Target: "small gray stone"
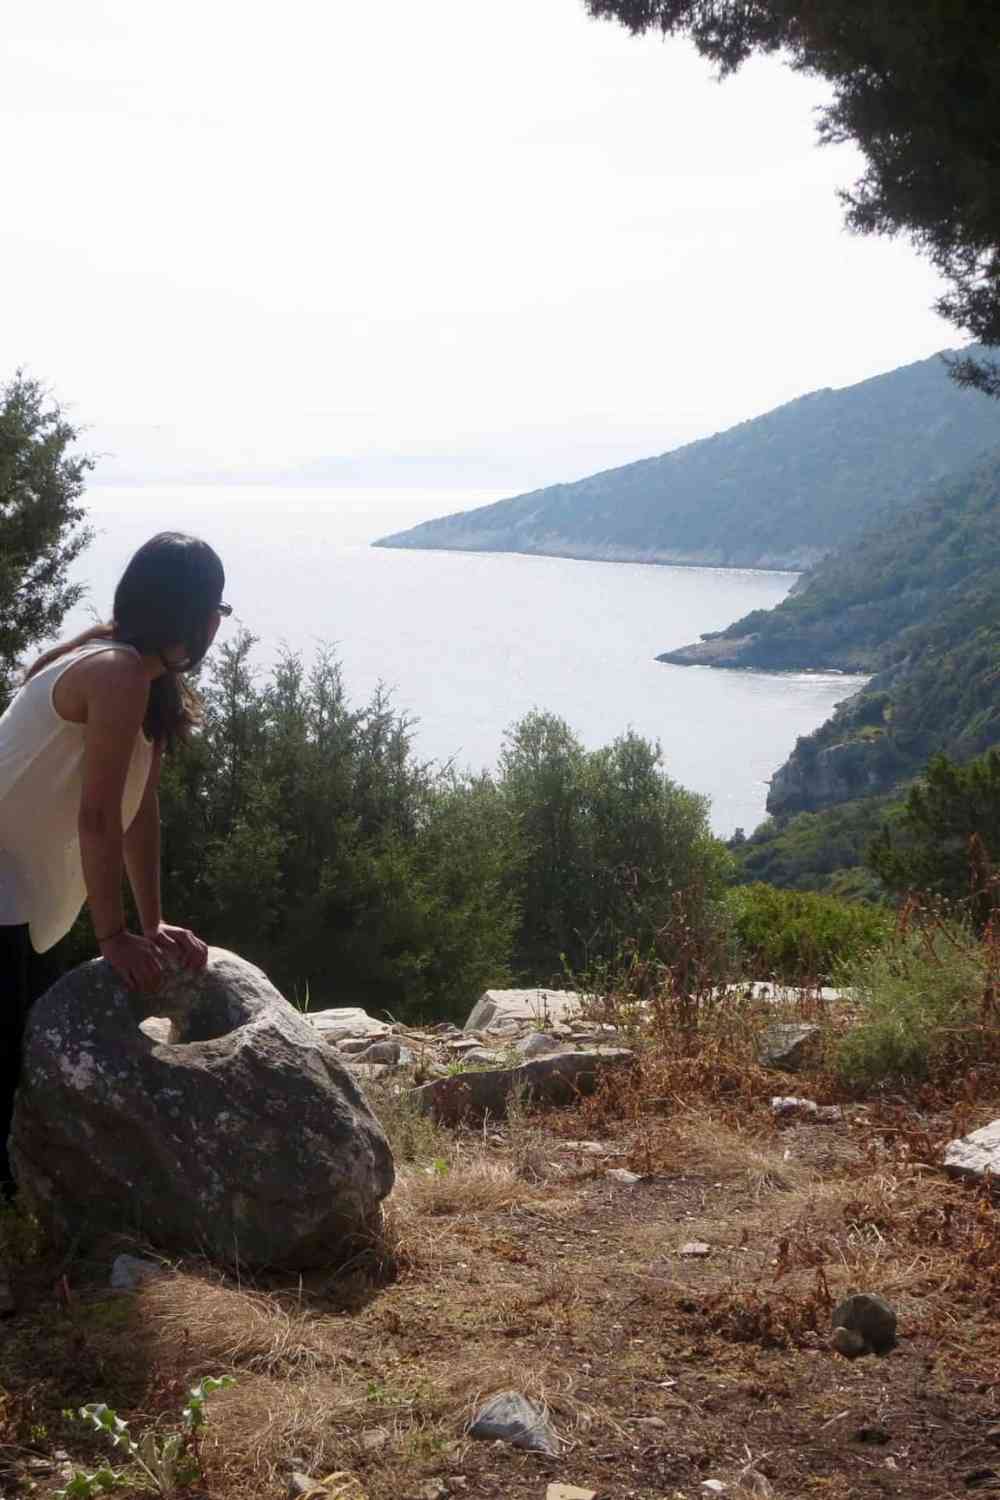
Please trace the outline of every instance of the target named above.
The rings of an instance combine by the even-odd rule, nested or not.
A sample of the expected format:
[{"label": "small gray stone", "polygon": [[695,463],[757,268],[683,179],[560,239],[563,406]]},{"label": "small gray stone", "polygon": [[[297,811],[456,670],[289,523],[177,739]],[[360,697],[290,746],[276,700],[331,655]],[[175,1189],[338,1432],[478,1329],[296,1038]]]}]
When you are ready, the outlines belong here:
[{"label": "small gray stone", "polygon": [[369,1037],[361,1037],[359,1038],[346,1038],[336,1044],[337,1050],[346,1056],[359,1056],[365,1052],[373,1045]]},{"label": "small gray stone", "polygon": [[760,1471],[747,1467],[739,1474],[739,1482],[741,1489],[755,1500],[774,1500],[774,1489],[770,1482]]},{"label": "small gray stone", "polygon": [[831,1346],[838,1352],[848,1359],[858,1358],[869,1352],[868,1346],[859,1332],[842,1327],[836,1327],[831,1336]]},{"label": "small gray stone", "polygon": [[833,1330],[843,1329],[860,1335],[867,1349],[880,1354],[890,1350],[896,1344],[897,1314],[889,1303],[878,1294],[860,1293],[847,1297],[835,1309],[832,1316]]},{"label": "small gray stone", "polygon": [[394,1039],[387,1039],[374,1042],[369,1045],[361,1052],[355,1055],[355,1061],[370,1064],[381,1064],[393,1066],[398,1065],[401,1048],[398,1041]]},{"label": "small gray stone", "polygon": [[477,1412],[468,1429],[469,1435],[474,1438],[505,1441],[516,1447],[555,1456],[559,1454],[559,1441],[543,1410],[521,1393],[514,1391],[504,1391],[491,1396]]},{"label": "small gray stone", "polygon": [[373,1082],[382,1077],[391,1070],[387,1064],[363,1062],[353,1058],[344,1063],[354,1080]]},{"label": "small gray stone", "polygon": [[411,1091],[410,1097],[420,1110],[447,1124],[457,1124],[468,1120],[481,1121],[488,1117],[499,1119],[505,1117],[511,1095],[521,1095],[529,1102],[557,1105],[574,1103],[579,1097],[592,1093],[610,1073],[632,1067],[635,1061],[633,1052],[625,1049],[604,1049],[585,1052],[566,1052],[528,1061],[515,1068],[463,1072],[425,1084]]},{"label": "small gray stone", "polygon": [[643,1180],[641,1176],[624,1168],[619,1167],[606,1170],[605,1177],[623,1186],[633,1187]]},{"label": "small gray stone", "polygon": [[777,1023],[766,1028],[759,1040],[759,1060],[764,1067],[787,1071],[795,1071],[802,1067],[818,1052],[822,1028],[814,1024]]},{"label": "small gray stone", "polygon": [[175,1033],[172,1021],[168,1018],[149,1016],[139,1023],[139,1030],[145,1034],[150,1040],[160,1044],[171,1044],[174,1040]]},{"label": "small gray stone", "polygon": [[498,1068],[503,1066],[502,1054],[478,1046],[465,1050],[456,1060],[462,1065]]},{"label": "small gray stone", "polygon": [[347,1039],[363,1039],[372,1040],[389,1034],[390,1026],[371,1017],[363,1009],[356,1007],[341,1007],[306,1013],[306,1018],[327,1042],[338,1044]]},{"label": "small gray stone", "polygon": [[814,1101],[796,1096],[774,1096],[771,1101],[771,1108],[773,1113],[778,1116],[793,1115],[815,1115],[818,1110],[818,1106]]},{"label": "small gray stone", "polygon": [[710,1245],[705,1242],[696,1241],[688,1242],[681,1246],[678,1252],[679,1255],[686,1258],[704,1258],[710,1255],[711,1251]]},{"label": "small gray stone", "polygon": [[514,1045],[514,1050],[524,1059],[528,1059],[552,1054],[563,1050],[564,1044],[554,1037],[544,1032],[533,1032],[528,1035],[519,1039]]},{"label": "small gray stone", "polygon": [[158,1262],[121,1253],[113,1262],[110,1281],[111,1289],[123,1291],[132,1291],[145,1281],[166,1274],[166,1268]]},{"label": "small gray stone", "polygon": [[310,1476],[301,1471],[293,1471],[290,1477],[287,1492],[289,1500],[300,1500],[304,1497],[311,1495],[320,1495],[322,1491],[322,1486]]}]

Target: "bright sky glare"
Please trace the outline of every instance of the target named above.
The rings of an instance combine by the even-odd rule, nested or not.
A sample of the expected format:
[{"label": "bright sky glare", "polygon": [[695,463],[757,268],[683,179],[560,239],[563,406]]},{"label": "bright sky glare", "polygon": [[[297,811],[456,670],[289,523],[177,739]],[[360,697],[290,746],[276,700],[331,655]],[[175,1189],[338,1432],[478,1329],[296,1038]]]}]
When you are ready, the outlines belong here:
[{"label": "bright sky glare", "polygon": [[0,380],[21,363],[47,381],[105,454],[97,479],[139,482],[210,476],[511,490],[583,475],[715,431],[816,387],[847,384],[961,342],[930,310],[936,279],[907,244],[855,239],[845,234],[835,188],[851,183],[861,163],[851,148],[817,149],[812,118],[820,86],[769,60],[720,85],[691,49],[588,20],[581,0],[171,0],[8,0],[0,12],[0,105],[6,213],[0,221]]}]

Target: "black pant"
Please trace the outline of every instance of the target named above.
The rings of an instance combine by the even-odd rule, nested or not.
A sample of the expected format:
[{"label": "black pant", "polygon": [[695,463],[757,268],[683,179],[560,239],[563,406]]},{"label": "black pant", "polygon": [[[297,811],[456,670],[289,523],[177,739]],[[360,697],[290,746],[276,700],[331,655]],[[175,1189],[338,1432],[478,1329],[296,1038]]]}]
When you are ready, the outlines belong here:
[{"label": "black pant", "polygon": [[0,1192],[8,1196],[13,1186],[11,1169],[7,1153],[7,1142],[20,1070],[24,1033],[31,1005],[55,981],[54,965],[49,955],[38,955],[32,946],[27,925],[17,926],[0,926]]}]

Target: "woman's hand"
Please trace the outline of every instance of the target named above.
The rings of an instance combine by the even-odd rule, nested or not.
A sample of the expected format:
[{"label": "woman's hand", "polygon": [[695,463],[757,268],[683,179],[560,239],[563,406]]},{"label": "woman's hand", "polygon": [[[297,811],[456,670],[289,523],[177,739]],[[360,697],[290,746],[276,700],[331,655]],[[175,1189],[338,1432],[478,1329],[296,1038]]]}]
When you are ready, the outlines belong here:
[{"label": "woman's hand", "polygon": [[192,973],[200,972],[207,963],[208,949],[206,944],[188,929],[167,924],[161,921],[155,927],[144,930],[144,938],[154,944],[160,954]]},{"label": "woman's hand", "polygon": [[149,939],[122,930],[99,943],[100,954],[106,959],[131,990],[154,992],[159,988],[163,978],[164,962],[157,944]]}]

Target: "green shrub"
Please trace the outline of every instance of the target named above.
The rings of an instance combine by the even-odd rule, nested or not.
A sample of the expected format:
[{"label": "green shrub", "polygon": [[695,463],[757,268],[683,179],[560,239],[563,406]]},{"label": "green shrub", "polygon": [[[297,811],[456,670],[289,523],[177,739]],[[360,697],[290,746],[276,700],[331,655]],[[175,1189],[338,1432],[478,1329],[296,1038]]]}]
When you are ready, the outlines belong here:
[{"label": "green shrub", "polygon": [[838,980],[853,992],[858,1008],[857,1020],[841,1039],[835,1055],[835,1069],[846,1084],[867,1088],[884,1082],[907,1083],[944,1075],[974,1061],[981,1061],[994,1043],[995,1026],[983,1026],[983,1006],[993,978],[990,952],[969,930],[955,923],[935,922],[899,932],[886,946],[868,952],[842,970]]},{"label": "green shrub", "polygon": [[786,890],[759,883],[735,888],[726,893],[725,905],[733,926],[741,965],[747,976],[759,979],[774,978],[791,984],[829,980],[839,966],[883,945],[893,933],[893,916],[887,909],[860,901],[848,901],[816,893]]}]

